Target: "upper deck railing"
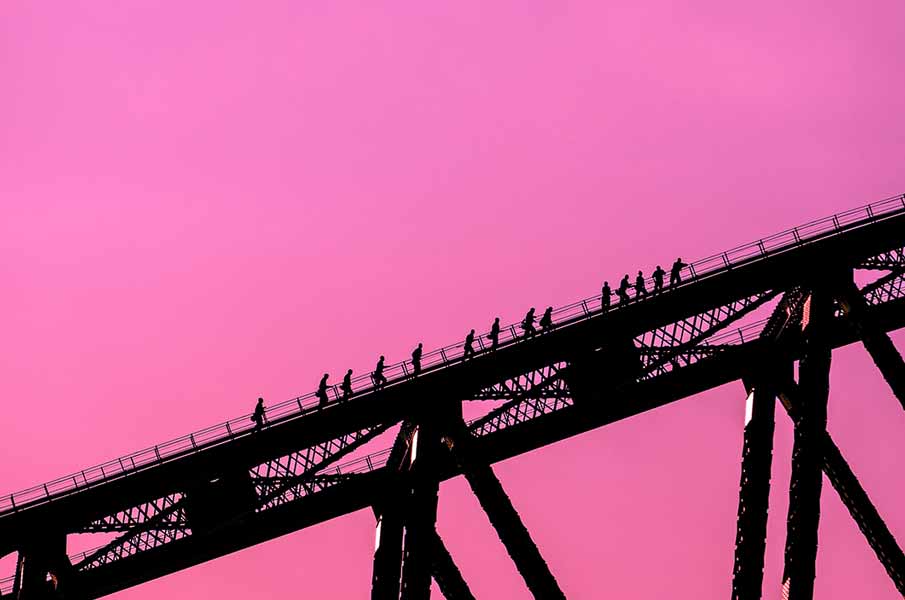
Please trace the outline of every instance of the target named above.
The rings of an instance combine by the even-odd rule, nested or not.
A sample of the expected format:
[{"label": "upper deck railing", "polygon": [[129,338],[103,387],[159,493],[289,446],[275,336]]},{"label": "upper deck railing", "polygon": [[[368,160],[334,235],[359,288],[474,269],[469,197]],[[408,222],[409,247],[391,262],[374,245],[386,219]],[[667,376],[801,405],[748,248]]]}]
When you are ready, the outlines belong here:
[{"label": "upper deck railing", "polygon": [[[24,490],[0,497],[0,517],[80,491],[232,440],[251,433],[254,427],[250,414],[236,418]],[[682,286],[714,276],[731,268],[757,261],[898,213],[905,213],[905,193],[829,216],[693,262],[684,267]],[[312,392],[271,406],[266,412],[270,425],[297,418],[320,409],[316,393]],[[601,295],[595,295],[556,309],[552,313],[554,326],[559,327],[575,324],[601,313]],[[462,341],[422,354],[422,374],[463,361],[463,345]],[[400,385],[412,377],[411,360],[386,366],[384,374],[388,381],[386,388]],[[520,343],[527,338],[518,333],[519,321],[501,327],[498,348]],[[369,374],[352,378],[352,391],[356,395],[375,391],[372,378]],[[475,337],[476,353],[481,354],[489,349],[487,332]],[[337,384],[328,388],[329,405],[339,401],[342,395]],[[624,304],[616,303],[608,311],[618,311]],[[648,291],[653,289],[653,278],[647,278]],[[665,286],[662,293],[668,293],[677,286]],[[637,297],[627,304],[645,300]]]}]

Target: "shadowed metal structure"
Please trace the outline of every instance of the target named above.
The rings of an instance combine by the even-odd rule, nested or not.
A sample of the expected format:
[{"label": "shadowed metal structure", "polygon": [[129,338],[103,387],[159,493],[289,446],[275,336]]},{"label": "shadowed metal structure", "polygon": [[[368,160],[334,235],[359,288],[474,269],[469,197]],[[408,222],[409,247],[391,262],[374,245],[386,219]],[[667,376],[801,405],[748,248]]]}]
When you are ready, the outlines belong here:
[{"label": "shadowed metal structure", "polygon": [[[905,196],[899,196],[822,219],[677,268],[682,282],[661,288],[648,281],[647,293],[610,307],[594,296],[553,311],[553,328],[535,335],[523,335],[513,324],[502,328],[493,348],[477,337],[477,352],[466,360],[460,343],[425,354],[417,377],[407,362],[386,367],[387,384],[376,387],[369,377],[354,379],[351,399],[331,387],[323,407],[312,393],[268,408],[268,423],[257,431],[247,415],[17,493],[0,497],[0,555],[18,553],[15,574],[0,583],[1,596],[23,599],[100,597],[363,508],[372,509],[377,521],[371,599],[429,599],[432,578],[447,599],[475,597],[435,528],[440,482],[463,474],[534,598],[554,599],[567,597],[493,470],[494,463],[740,379],[747,394],[732,594],[733,599],[761,598],[776,399],[794,421],[794,445],[782,591],[786,597],[801,600],[813,598],[822,474],[826,475],[900,593],[905,594],[905,555],[825,428],[832,350],[860,340],[905,408],[905,363],[887,334],[905,324]],[[105,534],[106,542],[88,553],[67,554],[68,535]],[[462,420],[463,402],[482,402],[488,412],[470,423]],[[369,453],[369,445],[395,431],[392,447]]]}]

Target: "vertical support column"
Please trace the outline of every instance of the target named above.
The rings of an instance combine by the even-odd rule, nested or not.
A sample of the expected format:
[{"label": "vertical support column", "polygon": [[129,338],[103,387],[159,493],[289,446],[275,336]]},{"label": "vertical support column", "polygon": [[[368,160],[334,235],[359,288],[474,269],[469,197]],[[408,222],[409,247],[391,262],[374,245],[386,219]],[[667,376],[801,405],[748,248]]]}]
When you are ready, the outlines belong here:
[{"label": "vertical support column", "polygon": [[[17,562],[13,595],[18,600],[41,600],[63,598],[60,573],[70,566],[66,554],[66,534],[56,535],[43,535],[39,534],[25,547],[20,549]],[[48,575],[52,576],[51,581],[47,580]]]},{"label": "vertical support column", "polygon": [[801,410],[795,422],[784,569],[783,576],[783,593],[791,600],[813,600],[822,477],[822,441],[826,430],[831,348],[826,337],[833,310],[831,295],[821,287],[813,290],[806,306],[804,319],[805,351],[799,365],[799,387],[802,395]]},{"label": "vertical support column", "polygon": [[384,504],[377,521],[371,597],[372,600],[399,600],[402,554],[403,523],[399,503],[405,499],[398,496],[389,498]]},{"label": "vertical support column", "polygon": [[431,569],[431,555],[434,548],[435,526],[436,522],[439,485],[436,468],[441,442],[440,430],[435,420],[431,419],[420,424],[413,439],[411,454],[411,493],[407,507],[402,570],[402,585],[401,596],[402,600],[430,600]]},{"label": "vertical support column", "polygon": [[746,407],[739,498],[736,543],[732,590],[732,600],[757,600],[761,599],[773,445],[777,374],[771,370],[759,374],[758,378],[744,382],[748,392]]}]

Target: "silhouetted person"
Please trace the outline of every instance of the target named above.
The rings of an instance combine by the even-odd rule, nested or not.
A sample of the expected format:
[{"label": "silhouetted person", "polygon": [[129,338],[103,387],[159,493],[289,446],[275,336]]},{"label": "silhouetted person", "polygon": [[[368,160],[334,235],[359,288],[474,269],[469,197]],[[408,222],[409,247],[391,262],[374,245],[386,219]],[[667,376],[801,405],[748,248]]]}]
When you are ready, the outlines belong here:
[{"label": "silhouetted person", "polygon": [[612,291],[608,282],[609,281],[605,281],[601,291],[601,309],[605,312],[609,310],[611,303]]},{"label": "silhouetted person", "polygon": [[262,428],[265,422],[265,411],[264,402],[263,398],[259,397],[253,413],[251,419],[255,424],[254,430],[256,431]]},{"label": "silhouetted person", "polygon": [[548,307],[545,311],[540,320],[539,319],[539,324],[543,332],[545,333],[552,329],[553,324],[552,317],[552,307]]},{"label": "silhouetted person", "polygon": [[387,380],[383,373],[385,366],[384,367],[385,357],[381,354],[377,363],[375,370],[372,374],[372,378],[375,388],[381,388],[387,384]]},{"label": "silhouetted person", "polygon": [[620,284],[616,291],[616,293],[620,300],[620,304],[624,304],[628,302],[630,298],[629,299],[628,290],[630,289],[629,276],[627,273],[620,282]]},{"label": "silhouetted person", "polygon": [[352,369],[348,369],[344,377],[342,382],[341,387],[343,393],[342,400],[347,400],[351,397],[353,393],[351,381],[351,378],[353,371]]},{"label": "silhouetted person", "polygon": [[475,349],[474,351],[473,345],[475,338],[475,330],[471,329],[469,333],[466,335],[465,342],[463,348],[463,360],[467,359],[475,354]]},{"label": "silhouetted person", "polygon": [[528,312],[521,323],[521,327],[524,331],[526,337],[536,334],[536,330],[534,326],[535,318],[535,309],[533,306]]},{"label": "silhouetted person", "polygon": [[671,269],[670,278],[670,284],[671,286],[680,284],[682,280],[681,277],[681,270],[688,266],[686,263],[682,262],[681,258],[677,258]]},{"label": "silhouetted person", "polygon": [[329,376],[326,372],[320,381],[316,396],[319,400],[319,406],[325,405],[328,401],[328,397],[327,393],[328,385],[327,381]]},{"label": "silhouetted person", "polygon": [[636,299],[640,299],[645,296],[647,296],[647,292],[645,284],[645,279],[641,270],[639,270],[635,281]]},{"label": "silhouetted person", "polygon": [[412,356],[413,376],[417,376],[421,371],[421,361],[423,350],[423,344],[419,343],[416,349],[412,352]]},{"label": "silhouetted person", "polygon": [[492,325],[491,330],[487,337],[491,342],[491,350],[496,350],[499,344],[500,324],[500,320],[498,316],[494,321]]},{"label": "silhouetted person", "polygon": [[663,290],[665,271],[658,264],[656,268],[652,274],[654,281],[654,293],[658,294]]}]

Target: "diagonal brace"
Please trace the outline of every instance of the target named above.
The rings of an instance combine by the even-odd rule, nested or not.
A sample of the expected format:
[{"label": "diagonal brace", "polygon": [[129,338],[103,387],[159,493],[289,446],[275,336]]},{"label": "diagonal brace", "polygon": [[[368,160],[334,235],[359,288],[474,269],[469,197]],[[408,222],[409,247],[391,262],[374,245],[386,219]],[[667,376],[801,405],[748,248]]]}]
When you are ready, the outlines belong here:
[{"label": "diagonal brace", "polygon": [[[905,555],[828,432],[824,432],[821,442],[822,458],[822,468],[827,477],[892,580],[898,591],[905,597]],[[779,395],[781,402],[792,419],[796,421],[800,412],[800,399],[797,385],[791,380],[783,385]]]},{"label": "diagonal brace", "polygon": [[471,447],[470,436],[464,425],[460,424],[451,437],[451,446],[453,453],[473,491],[534,597],[542,600],[565,599],[565,596],[505,491],[489,465],[475,457]]},{"label": "diagonal brace", "polygon": [[901,404],[905,409],[905,362],[887,333],[874,326],[867,312],[867,305],[863,296],[852,280],[846,279],[840,286],[838,293],[838,300],[844,312],[850,317],[862,340],[864,346]]}]

